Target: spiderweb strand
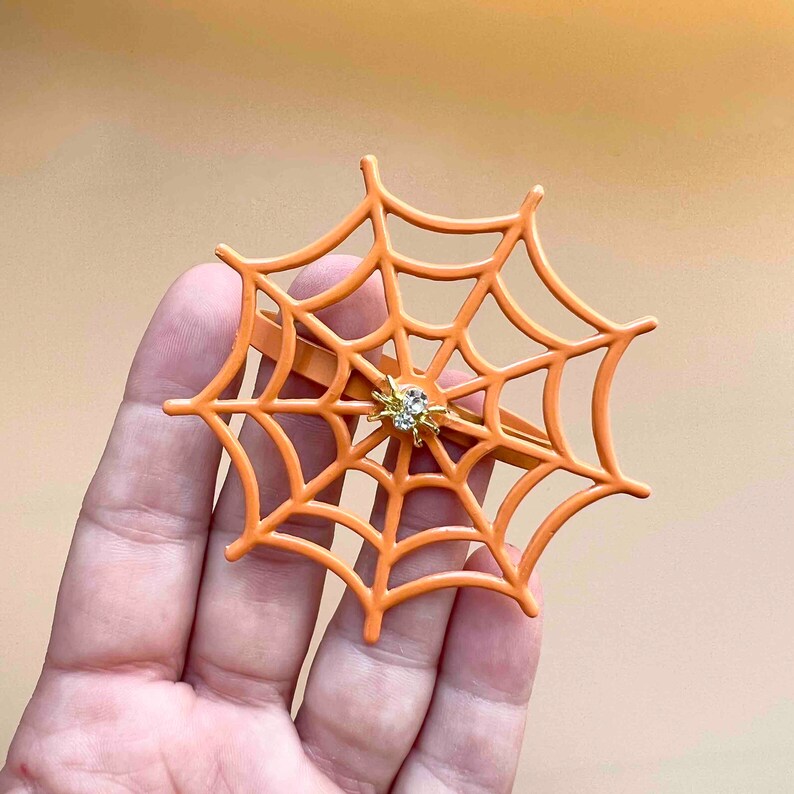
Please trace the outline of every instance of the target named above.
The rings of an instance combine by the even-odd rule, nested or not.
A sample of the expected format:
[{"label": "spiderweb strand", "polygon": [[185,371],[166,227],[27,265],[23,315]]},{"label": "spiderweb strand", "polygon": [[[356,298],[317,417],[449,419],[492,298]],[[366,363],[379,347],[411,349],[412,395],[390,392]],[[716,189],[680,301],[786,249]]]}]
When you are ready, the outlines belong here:
[{"label": "spiderweb strand", "polygon": [[[192,399],[168,401],[163,408],[171,415],[199,415],[219,437],[241,479],[246,508],[240,537],[225,550],[228,560],[236,560],[260,544],[303,554],[337,574],[356,595],[365,613],[364,636],[369,643],[378,640],[384,613],[403,601],[441,588],[478,586],[513,597],[529,617],[539,612],[527,582],[540,555],[562,524],[584,507],[617,492],[645,498],[650,492],[648,486],[624,476],[618,465],[609,424],[608,397],[616,366],[631,340],[657,325],[652,317],[621,325],[605,318],[572,293],[553,272],[538,239],[535,212],[544,194],[539,185],[532,189],[516,213],[488,219],[459,220],[423,213],[393,196],[382,185],[374,156],[361,160],[367,194],[343,222],[315,242],[289,255],[267,259],[249,259],[223,244],[216,249],[217,256],[240,273],[243,281],[242,311],[237,337],[227,360],[207,387]],[[384,422],[354,445],[348,420],[371,413],[373,402],[345,398],[345,389],[353,372],[382,389],[386,374],[365,356],[392,339],[400,374],[407,383],[419,377],[434,390],[434,401],[450,406],[450,412],[437,418],[442,427],[465,434],[472,444],[455,462],[439,437],[428,435],[426,445],[439,471],[410,474],[413,440]],[[584,462],[573,455],[560,417],[560,387],[565,364],[571,359],[601,349],[606,351],[594,381],[591,412],[598,464]],[[593,335],[577,340],[563,338],[528,317],[513,297],[500,273],[509,255],[522,242],[536,276],[563,307],[595,330]],[[492,255],[481,261],[458,264],[434,264],[411,258],[393,249],[388,228],[389,214],[421,229],[448,234],[501,233],[501,238]],[[300,268],[331,252],[365,222],[372,224],[373,244],[363,261],[339,283],[304,300],[292,297],[272,280],[272,274]],[[269,380],[258,398],[222,400],[221,395],[244,366],[257,319],[257,292],[264,292],[279,306],[282,331],[280,352]],[[390,588],[389,581],[394,564],[427,545],[458,540],[477,541],[487,546],[500,569],[501,576],[471,571],[441,571]],[[548,514],[534,533],[518,564],[512,563],[505,545],[506,528],[526,494],[555,471],[565,471],[592,480],[592,485],[570,496]],[[256,472],[242,444],[221,416],[240,413],[252,417],[272,440],[286,467],[290,497],[262,517]],[[398,285],[399,273],[435,280],[475,279],[474,285],[450,323],[434,326],[411,317],[405,310]],[[382,278],[389,317],[379,328],[359,339],[342,339],[315,314],[350,295],[376,272]],[[368,586],[351,566],[326,547],[278,530],[297,516],[317,516],[347,527],[372,546],[378,556],[372,583]],[[482,356],[472,343],[468,328],[489,295],[513,327],[545,351],[499,368]],[[508,432],[501,424],[499,402],[505,383],[545,369],[542,405],[548,446]],[[336,356],[336,371],[324,394],[315,399],[283,399],[278,396],[295,364],[298,322]],[[397,541],[405,496],[416,489],[431,487],[454,491],[471,520],[471,527],[429,528]],[[490,521],[467,483],[473,466],[500,448],[531,458],[534,465],[519,477]],[[306,482],[298,452],[274,415],[288,413],[316,415],[328,423],[336,443],[336,460]],[[387,497],[382,531],[354,511],[319,500],[321,491],[353,469],[374,478]],[[437,381],[457,350],[475,374],[469,380],[443,387]],[[440,343],[425,373],[416,370],[409,343],[412,335]],[[455,413],[455,401],[476,393],[484,394],[481,425]],[[393,471],[376,461],[370,454],[390,436],[399,444]]]}]

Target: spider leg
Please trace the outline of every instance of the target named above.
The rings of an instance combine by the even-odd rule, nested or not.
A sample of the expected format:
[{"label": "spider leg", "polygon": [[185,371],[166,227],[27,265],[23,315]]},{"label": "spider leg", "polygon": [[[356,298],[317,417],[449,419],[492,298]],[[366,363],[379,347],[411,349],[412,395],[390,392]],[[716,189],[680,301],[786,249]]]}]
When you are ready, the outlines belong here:
[{"label": "spider leg", "polygon": [[423,442],[419,434],[417,426],[413,426],[412,430],[414,446],[419,447],[423,446]]},{"label": "spider leg", "polygon": [[437,435],[440,431],[439,426],[430,417],[424,416],[420,418],[418,423],[422,426],[430,430]]}]

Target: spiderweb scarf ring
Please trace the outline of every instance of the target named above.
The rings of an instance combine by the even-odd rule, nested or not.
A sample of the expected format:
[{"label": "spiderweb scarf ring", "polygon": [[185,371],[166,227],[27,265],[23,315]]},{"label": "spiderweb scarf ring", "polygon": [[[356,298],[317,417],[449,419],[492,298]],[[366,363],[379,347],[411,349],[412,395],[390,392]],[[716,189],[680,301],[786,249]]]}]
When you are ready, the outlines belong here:
[{"label": "spiderweb scarf ring", "polygon": [[[607,413],[610,387],[618,362],[632,340],[657,326],[652,316],[621,325],[604,317],[571,292],[550,267],[537,236],[536,211],[544,193],[539,186],[532,189],[516,213],[487,219],[459,220],[422,213],[392,195],[382,185],[374,156],[361,160],[366,190],[363,200],[342,223],[315,242],[294,253],[270,259],[250,259],[221,244],[215,253],[243,277],[242,318],[233,348],[216,377],[194,398],[166,401],[167,414],[200,416],[220,439],[240,477],[245,499],[245,516],[239,537],[225,549],[228,560],[237,560],[258,545],[303,554],[337,574],[357,597],[364,611],[363,637],[370,643],[378,640],[384,612],[406,600],[445,587],[479,586],[510,596],[532,618],[539,610],[527,583],[541,553],[564,522],[583,508],[607,496],[622,493],[642,498],[650,494],[649,486],[625,476],[618,465]],[[523,244],[532,268],[546,290],[567,310],[591,327],[595,333],[577,340],[561,337],[532,319],[516,302],[501,273],[511,251]],[[499,233],[499,241],[491,255],[482,261],[459,264],[434,264],[409,257],[392,247],[388,221],[390,214],[419,228],[450,235]],[[560,385],[567,361],[601,350],[603,357],[593,382],[591,420],[597,460],[589,463],[573,454],[560,416]],[[276,273],[297,270],[327,254],[368,221],[372,229],[372,245],[360,264],[338,284],[306,299],[293,298],[271,278]],[[390,587],[390,572],[399,561],[422,547],[450,540],[476,541],[488,546],[501,575],[459,570],[440,571]],[[561,469],[593,483],[563,500],[538,525],[518,562],[512,562],[505,545],[506,528],[520,503],[544,478]],[[262,516],[257,473],[237,435],[223,417],[235,414],[250,416],[266,431],[284,461],[290,497]],[[377,271],[382,279],[388,314],[381,327],[358,339],[343,339],[318,318],[318,313],[350,296]],[[436,281],[473,280],[473,286],[449,324],[433,325],[415,319],[405,310],[398,283],[399,273]],[[488,295],[493,298],[506,319],[540,352],[501,367],[477,352],[469,327]],[[280,529],[305,516],[320,517],[353,530],[376,551],[377,562],[371,583],[365,583],[353,567],[330,549]],[[406,495],[419,488],[444,488],[454,493],[470,519],[470,526],[427,528],[400,540],[397,535]],[[306,481],[300,457],[276,416],[291,413],[320,417],[331,427],[337,448],[336,460]],[[321,493],[353,469],[374,478],[387,499],[381,530],[357,512],[322,500]],[[488,456],[522,470],[493,516],[487,516],[467,481],[474,466]],[[499,405],[504,384],[544,370],[542,428]],[[251,346],[276,363],[261,393],[246,400],[221,397],[243,369]],[[326,388],[319,398],[282,398],[279,394],[292,371]],[[467,380],[443,386],[441,374],[457,351],[474,374]],[[416,368],[410,342],[412,335],[439,345],[426,370]],[[411,459],[419,445],[430,451],[437,470],[412,474]],[[399,444],[392,467],[377,460],[374,451],[391,438]],[[354,444],[348,420],[365,416],[374,427]],[[391,341],[397,357],[382,355],[376,365],[365,355]],[[278,315],[256,308],[260,290],[278,305]],[[469,395],[482,395],[480,413],[461,404]],[[443,443],[445,438],[466,448],[455,460]],[[312,335],[313,342],[298,335],[298,323]]]}]

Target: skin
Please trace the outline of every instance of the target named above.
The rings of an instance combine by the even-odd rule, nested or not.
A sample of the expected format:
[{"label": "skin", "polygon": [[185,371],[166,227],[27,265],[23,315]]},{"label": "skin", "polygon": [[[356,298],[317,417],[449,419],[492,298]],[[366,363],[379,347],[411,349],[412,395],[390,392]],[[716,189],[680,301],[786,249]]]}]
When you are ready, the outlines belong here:
[{"label": "skin", "polygon": [[[261,548],[230,565],[222,549],[238,535],[243,507],[239,480],[231,473],[213,510],[213,496],[221,446],[198,417],[168,418],[160,408],[165,398],[194,396],[217,371],[231,345],[239,317],[240,278],[226,266],[211,264],[193,268],[174,283],[159,305],[138,349],[108,444],[84,500],[61,583],[49,647],[39,682],[21,721],[0,776],[1,792],[424,792],[508,792],[512,788],[540,646],[543,618],[527,619],[512,600],[478,588],[440,591],[405,603],[387,613],[379,643],[369,646],[361,638],[362,613],[355,599],[346,593],[320,645],[296,719],[291,718],[293,696],[315,624],[326,571],[300,556]],[[324,311],[323,320],[348,339],[378,327],[386,311],[381,286],[372,280],[343,302]],[[486,548],[470,554],[466,543],[445,541],[410,555],[394,572],[395,581],[454,567],[496,571]],[[405,505],[401,537],[425,527],[469,523],[448,491],[415,491]],[[286,482],[271,441],[255,426],[247,424],[241,435],[258,472],[264,507],[277,505],[286,495]],[[331,431],[319,418],[290,416],[283,422],[310,476],[334,459]],[[317,292],[343,277],[358,260],[329,256],[303,271],[290,290],[300,298]],[[334,527],[315,520],[281,528],[329,545]],[[293,375],[282,395],[319,395],[319,388]],[[472,474],[472,486],[484,496],[491,465],[485,460]],[[375,561],[364,548],[357,566],[365,577]],[[384,504],[377,496],[372,523],[380,523]],[[412,464],[418,468],[431,464],[424,449]],[[264,361],[258,383],[265,383],[273,364]],[[339,499],[340,482],[322,497]],[[539,582],[531,581],[534,594],[542,600]]]}]

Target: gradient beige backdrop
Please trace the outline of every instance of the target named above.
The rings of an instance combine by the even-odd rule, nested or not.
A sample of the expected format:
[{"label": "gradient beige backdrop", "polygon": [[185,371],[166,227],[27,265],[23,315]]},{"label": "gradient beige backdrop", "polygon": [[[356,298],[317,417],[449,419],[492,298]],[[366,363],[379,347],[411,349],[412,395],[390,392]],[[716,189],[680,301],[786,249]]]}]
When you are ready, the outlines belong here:
[{"label": "gradient beige backdrop", "polygon": [[[650,502],[617,497],[579,514],[556,538],[541,563],[547,599],[546,636],[516,792],[791,792],[794,721],[792,478],[792,253],[794,249],[794,3],[743,0],[646,2],[449,2],[223,2],[34,2],[0,2],[0,226],[3,302],[0,348],[2,481],[0,584],[0,744],[5,747],[36,681],[73,522],[111,424],[132,353],[162,291],[183,269],[208,258],[221,239],[250,256],[281,253],[308,242],[335,223],[362,195],[358,157],[377,154],[387,186],[422,209],[460,216],[509,212],[536,181],[547,187],[539,218],[545,247],[562,278],[600,311],[622,321],[653,312],[662,326],[632,347],[617,378],[613,402],[617,442],[626,471],[655,486]],[[443,256],[441,245],[415,234],[413,254]],[[573,413],[585,395],[582,377],[566,397]],[[515,540],[527,541],[530,517],[516,522]],[[437,303],[414,290],[410,298],[430,311]],[[330,581],[327,617],[340,587]]]}]

